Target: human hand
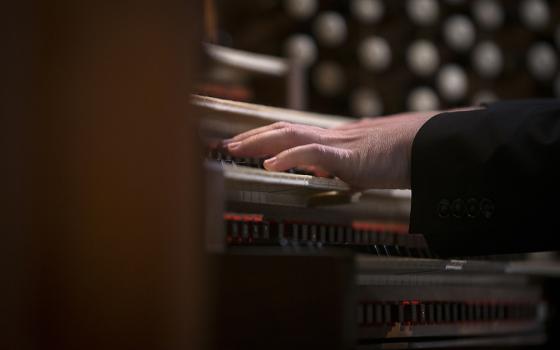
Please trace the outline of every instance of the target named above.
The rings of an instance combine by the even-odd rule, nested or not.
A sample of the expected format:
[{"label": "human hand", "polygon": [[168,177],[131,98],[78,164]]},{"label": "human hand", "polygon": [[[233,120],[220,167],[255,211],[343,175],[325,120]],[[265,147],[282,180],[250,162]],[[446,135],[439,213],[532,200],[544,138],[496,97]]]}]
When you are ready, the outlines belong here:
[{"label": "human hand", "polygon": [[378,127],[386,123],[393,124],[401,122],[406,122],[417,118],[421,118],[429,114],[434,115],[441,112],[437,111],[431,111],[429,112],[410,112],[395,114],[387,116],[381,117],[368,117],[362,118],[354,122],[346,123],[332,129],[337,130],[347,130],[354,129],[367,128]]},{"label": "human hand", "polygon": [[232,155],[243,157],[271,157],[264,162],[264,166],[267,170],[282,171],[297,167],[314,171],[319,177],[331,173],[356,188],[410,188],[410,163],[412,143],[417,132],[426,121],[439,112],[419,112],[415,113],[405,113],[383,118],[368,119],[331,129],[281,122],[248,131],[222,143]]}]

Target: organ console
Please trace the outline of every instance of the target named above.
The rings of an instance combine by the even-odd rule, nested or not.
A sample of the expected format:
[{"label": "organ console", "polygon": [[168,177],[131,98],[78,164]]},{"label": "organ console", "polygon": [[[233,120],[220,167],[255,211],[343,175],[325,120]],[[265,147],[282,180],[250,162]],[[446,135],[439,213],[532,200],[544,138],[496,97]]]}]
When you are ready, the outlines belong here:
[{"label": "organ console", "polygon": [[[334,176],[320,177],[304,168],[272,173],[263,169],[263,159],[234,157],[219,147],[221,140],[253,128],[280,121],[332,128],[365,116],[379,116],[408,109],[425,110],[499,98],[560,96],[557,58],[560,47],[559,2],[550,0],[410,0],[402,1],[370,0],[336,1],[300,0],[222,1],[204,6],[222,13],[206,18],[210,44],[201,45],[200,1],[114,2],[109,6],[88,0],[53,2],[8,2],[3,11],[3,81],[6,98],[2,101],[2,199],[6,206],[2,229],[2,349],[344,349],[513,347],[558,348],[558,304],[560,268],[557,255],[453,256],[433,249],[423,232],[409,232],[410,190],[357,190]],[[447,20],[462,16],[458,26]],[[442,31],[448,22],[449,41]]]},{"label": "organ console", "polygon": [[[220,147],[215,138],[230,137],[240,131],[278,121],[287,121],[327,127],[337,126],[350,120],[344,118],[193,95],[192,102],[206,126],[203,130],[209,145],[205,163],[212,195],[208,216],[212,223],[208,248],[220,257],[220,285],[217,335],[218,344],[228,347],[312,347],[373,349],[390,347],[407,348],[424,348],[518,346],[542,345],[547,342],[546,326],[554,309],[544,294],[543,279],[560,273],[558,265],[541,265],[522,260],[437,256],[421,233],[408,233],[409,191],[384,190],[357,192],[337,178],[321,178],[300,169],[292,169],[284,173],[264,171],[261,159],[233,157]],[[271,331],[262,328],[274,328],[276,344],[270,344]]]},{"label": "organ console", "polygon": [[[296,60],[304,66],[303,92],[309,90],[309,109],[320,113],[283,108],[283,101],[271,99],[258,104],[193,94],[191,101],[198,114],[207,149],[202,159],[207,178],[206,248],[216,257],[218,268],[215,340],[223,348],[307,348],[360,349],[397,348],[547,347],[558,343],[553,329],[558,325],[556,310],[560,266],[555,259],[538,260],[532,255],[462,257],[446,255],[446,251],[434,251],[421,232],[409,232],[410,190],[357,190],[335,177],[320,177],[304,169],[291,169],[283,173],[264,170],[263,159],[235,157],[220,147],[220,140],[250,129],[280,121],[330,128],[355,120],[341,115],[371,117],[406,110],[433,110],[471,103],[476,104],[535,91],[560,95],[560,79],[557,75],[558,26],[554,38],[548,32],[552,16],[560,8],[545,1],[529,0],[512,3],[492,0],[462,1],[413,0],[398,2],[375,0],[355,0],[344,4],[310,1],[283,1],[279,12],[263,12],[281,28],[262,47],[263,53],[286,56],[285,69]],[[229,26],[243,49],[259,48],[254,35],[241,35]],[[517,46],[506,30],[519,33]],[[517,32],[517,23],[531,33]],[[516,88],[510,81],[527,82]]]}]

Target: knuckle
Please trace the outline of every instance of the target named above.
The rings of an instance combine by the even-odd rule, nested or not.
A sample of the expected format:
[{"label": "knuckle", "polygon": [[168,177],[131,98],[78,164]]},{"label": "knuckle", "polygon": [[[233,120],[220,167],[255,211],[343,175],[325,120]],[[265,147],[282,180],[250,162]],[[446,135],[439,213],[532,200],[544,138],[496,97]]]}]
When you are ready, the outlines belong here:
[{"label": "knuckle", "polygon": [[273,125],[274,127],[279,128],[285,128],[290,126],[291,124],[287,122],[283,121],[278,121],[280,122],[275,122]]},{"label": "knuckle", "polygon": [[313,144],[309,144],[308,147],[309,151],[314,154],[321,154],[326,152],[326,148],[324,145],[317,143],[311,143]]},{"label": "knuckle", "polygon": [[340,160],[343,161],[349,161],[357,156],[356,155],[357,152],[353,150],[344,150],[339,153]]},{"label": "knuckle", "polygon": [[330,144],[331,142],[331,137],[329,131],[327,131],[319,129],[314,132],[314,136],[317,144]]},{"label": "knuckle", "polygon": [[297,128],[293,125],[289,124],[291,125],[287,125],[282,129],[283,131],[283,135],[287,137],[292,137],[297,136],[298,132]]}]

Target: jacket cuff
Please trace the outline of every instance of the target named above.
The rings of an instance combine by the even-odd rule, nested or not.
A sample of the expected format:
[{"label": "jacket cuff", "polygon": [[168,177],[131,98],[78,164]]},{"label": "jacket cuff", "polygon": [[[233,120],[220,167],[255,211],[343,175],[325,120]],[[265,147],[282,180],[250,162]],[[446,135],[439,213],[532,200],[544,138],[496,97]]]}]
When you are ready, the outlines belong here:
[{"label": "jacket cuff", "polygon": [[469,246],[469,238],[472,231],[480,229],[480,225],[489,225],[495,209],[491,194],[484,187],[484,178],[481,177],[479,159],[484,159],[484,148],[472,144],[465,140],[465,131],[470,129],[469,136],[487,117],[489,112],[485,109],[441,113],[431,118],[420,128],[413,142],[411,157],[411,179],[412,197],[410,221],[410,233],[422,233],[426,238],[431,249],[439,255],[462,255],[462,248]]}]

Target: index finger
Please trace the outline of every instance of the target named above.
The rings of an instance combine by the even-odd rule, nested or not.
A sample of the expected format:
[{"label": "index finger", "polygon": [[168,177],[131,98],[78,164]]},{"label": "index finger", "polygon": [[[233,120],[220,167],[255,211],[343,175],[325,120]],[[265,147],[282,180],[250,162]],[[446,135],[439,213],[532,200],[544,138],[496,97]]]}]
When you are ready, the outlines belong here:
[{"label": "index finger", "polygon": [[237,135],[232,138],[222,141],[222,144],[225,146],[233,142],[238,142],[246,139],[252,136],[265,132],[286,127],[290,124],[289,123],[283,122],[276,122],[265,126],[260,127],[241,133]]},{"label": "index finger", "polygon": [[248,137],[244,140],[228,144],[227,148],[230,153],[237,156],[259,156],[274,155],[284,150],[304,144],[317,143],[321,143],[321,136],[316,131],[304,128],[292,127],[272,130]]}]

